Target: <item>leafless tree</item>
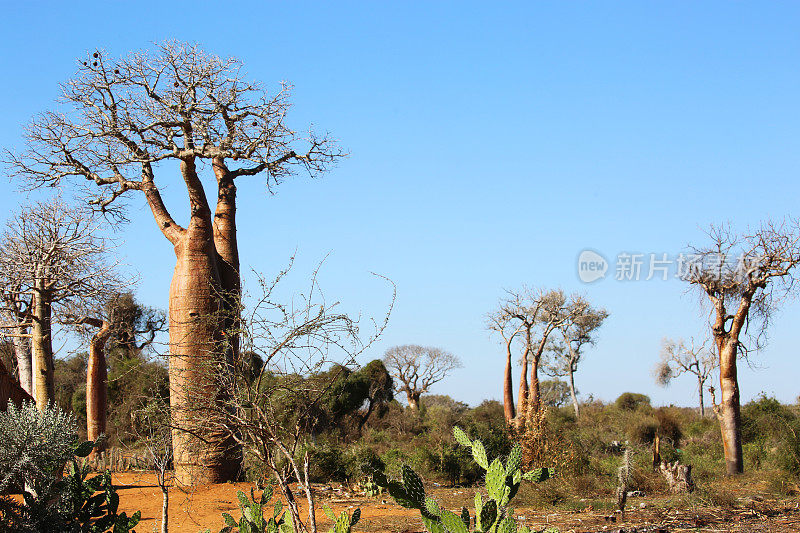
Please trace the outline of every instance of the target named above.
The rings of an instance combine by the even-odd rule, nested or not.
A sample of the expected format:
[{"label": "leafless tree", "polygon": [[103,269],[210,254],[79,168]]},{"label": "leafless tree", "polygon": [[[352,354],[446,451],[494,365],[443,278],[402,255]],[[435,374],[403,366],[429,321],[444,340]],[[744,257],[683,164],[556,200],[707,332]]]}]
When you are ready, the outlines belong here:
[{"label": "leafless tree", "polygon": [[672,379],[686,373],[692,374],[697,378],[699,404],[701,416],[705,416],[704,395],[705,384],[719,364],[719,358],[711,351],[706,349],[705,345],[696,346],[692,339],[688,344],[682,339],[677,341],[665,338],[662,343],[659,361],[653,370],[656,383],[661,386],[668,386]]},{"label": "leafless tree", "polygon": [[[241,288],[236,227],[236,179],[262,175],[269,190],[300,168],[315,177],[344,154],[329,138],[312,133],[300,135],[286,125],[291,87],[285,83],[272,95],[259,84],[247,80],[240,61],[208,54],[196,46],[166,41],[154,51],[139,52],[115,61],[98,50],[79,63],[77,75],[62,86],[64,112],[47,112],[34,118],[27,131],[28,150],[21,154],[9,153],[6,158],[16,173],[33,187],[59,185],[66,180],[84,183],[91,203],[106,213],[123,217],[120,200],[135,194],[143,195],[163,236],[174,246],[176,262],[169,296],[171,405],[185,405],[185,383],[214,378],[197,373],[199,367],[210,369],[205,359],[236,358],[239,343],[237,322]],[[231,479],[238,471],[237,452],[213,435],[188,435],[175,432],[174,439],[179,482],[217,482]],[[185,227],[175,222],[160,193],[176,176],[185,187],[190,216]],[[216,207],[213,212],[200,175],[208,162],[216,183]],[[199,400],[207,404],[218,400],[210,397]],[[176,409],[172,415],[180,416],[188,410]],[[187,424],[176,420],[176,428]],[[178,173],[168,163],[179,166]]]},{"label": "leafless tree", "polygon": [[721,400],[717,405],[712,386],[711,390],[713,409],[720,423],[727,474],[743,473],[739,384],[737,376],[737,357],[758,349],[764,341],[766,330],[774,311],[794,290],[794,270],[800,260],[800,228],[796,219],[779,223],[765,222],[756,229],[737,236],[728,226],[712,226],[708,233],[711,243],[705,248],[694,248],[681,268],[684,279],[706,297],[711,306],[710,317],[711,334],[719,360]]},{"label": "leafless tree", "polygon": [[[371,321],[370,333],[361,332],[359,321],[338,310],[339,303],[326,301],[317,284],[315,272],[309,291],[287,303],[280,300],[275,289],[288,271],[284,271],[272,280],[260,279],[261,293],[242,318],[242,349],[238,360],[225,365],[216,372],[219,387],[229,391],[225,404],[217,404],[218,414],[207,418],[208,423],[221,424],[221,429],[274,475],[289,509],[295,531],[316,533],[315,502],[309,479],[310,452],[302,448],[314,431],[319,404],[339,378],[341,372],[322,372],[328,369],[342,369],[356,364],[356,359],[370,347],[385,328],[391,311],[391,305],[382,320]],[[303,519],[294,492],[302,494],[307,502],[307,516]],[[190,390],[186,393],[190,398],[194,392]]]},{"label": "leafless tree", "polygon": [[545,372],[554,377],[567,377],[571,397],[576,417],[580,416],[580,410],[575,389],[574,374],[578,368],[586,347],[595,345],[596,340],[595,333],[602,325],[609,314],[605,309],[593,307],[583,296],[572,296],[569,301],[567,307],[567,313],[568,319],[559,325],[560,339],[551,347],[549,360],[545,367]]},{"label": "leafless tree", "polygon": [[74,315],[77,309],[93,308],[105,300],[108,294],[120,288],[124,282],[117,273],[117,265],[109,260],[110,242],[101,236],[99,223],[82,210],[70,207],[60,200],[56,199],[22,208],[9,222],[0,242],[0,267],[3,273],[3,279],[13,291],[31,296],[31,303],[24,316],[27,322],[17,323],[14,327],[29,327],[32,351],[33,396],[41,410],[54,399],[53,360],[53,315],[61,316]]},{"label": "leafless tree", "polygon": [[506,361],[504,373],[504,384],[503,388],[504,408],[504,416],[507,424],[511,424],[516,416],[516,412],[514,402],[512,368],[512,346],[517,336],[523,331],[524,327],[522,323],[509,320],[509,316],[501,309],[487,315],[487,328],[499,334],[502,338],[505,344],[506,352]]},{"label": "leafless tree", "polygon": [[386,367],[395,382],[396,389],[400,392],[405,392],[410,409],[418,411],[420,396],[429,391],[432,385],[443,380],[452,370],[462,367],[460,359],[451,353],[436,347],[428,347],[416,345],[402,345],[390,348],[386,351],[383,360]]},{"label": "leafless tree", "polygon": [[[523,427],[529,410],[538,411],[540,406],[539,371],[542,356],[553,332],[563,324],[568,322],[573,318],[574,312],[570,307],[570,303],[563,290],[547,290],[524,287],[517,291],[507,291],[506,297],[501,300],[496,311],[492,313],[490,321],[495,324],[494,329],[503,328],[506,332],[520,330],[518,337],[522,352],[522,368],[518,401],[516,423],[518,430]],[[528,382],[528,370],[529,364],[531,368],[530,375],[530,388]],[[505,380],[508,383],[508,356],[507,352],[507,370]]]},{"label": "leafless tree", "polygon": [[157,483],[161,491],[162,497],[161,533],[169,533],[169,489],[173,484],[174,479],[173,462],[173,453],[171,431],[171,417],[169,411],[169,406],[160,400],[151,399],[144,407],[134,413],[135,420],[130,432],[135,439],[136,446],[144,449],[154,468]]}]

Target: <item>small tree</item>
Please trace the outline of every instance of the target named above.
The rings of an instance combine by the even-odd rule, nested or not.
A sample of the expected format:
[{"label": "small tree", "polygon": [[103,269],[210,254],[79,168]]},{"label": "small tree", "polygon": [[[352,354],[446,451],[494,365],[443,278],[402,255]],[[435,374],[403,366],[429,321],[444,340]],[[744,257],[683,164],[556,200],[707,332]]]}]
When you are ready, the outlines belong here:
[{"label": "small tree", "polygon": [[169,509],[169,488],[174,482],[174,470],[172,470],[173,454],[171,434],[169,407],[159,398],[152,398],[145,407],[134,413],[135,422],[132,427],[131,434],[136,440],[137,446],[144,447],[155,471],[157,483],[162,493],[161,533],[167,533],[169,529],[168,513]]},{"label": "small tree", "polygon": [[568,377],[568,386],[576,417],[580,415],[580,411],[574,381],[574,374],[578,369],[585,347],[594,345],[596,341],[595,333],[602,325],[609,314],[605,309],[592,307],[584,297],[574,296],[569,303],[568,319],[557,326],[561,335],[560,342],[551,346],[551,356],[545,368],[546,373],[558,377]]},{"label": "small tree", "polygon": [[452,370],[462,367],[460,359],[451,353],[436,347],[425,347],[417,345],[403,345],[390,348],[386,351],[383,359],[385,364],[395,381],[395,387],[400,392],[405,392],[410,410],[418,411],[420,396],[430,390],[431,386],[443,380]]},{"label": "small tree", "polygon": [[800,233],[797,220],[777,224],[770,222],[763,223],[755,230],[737,236],[727,226],[712,226],[708,233],[711,243],[704,248],[694,248],[683,270],[684,280],[707,297],[712,309],[710,331],[719,360],[721,400],[716,404],[714,391],[711,387],[713,409],[720,423],[727,474],[743,473],[743,463],[741,433],[740,396],[737,372],[737,358],[758,349],[763,343],[766,330],[775,309],[795,288],[793,271],[800,261]]},{"label": "small tree", "polygon": [[698,383],[698,397],[701,416],[705,416],[704,397],[704,385],[718,365],[718,359],[714,353],[706,349],[704,345],[695,346],[693,339],[687,346],[683,339],[676,341],[664,338],[662,342],[660,358],[653,371],[656,383],[661,386],[668,386],[672,379],[686,373],[694,374]]}]

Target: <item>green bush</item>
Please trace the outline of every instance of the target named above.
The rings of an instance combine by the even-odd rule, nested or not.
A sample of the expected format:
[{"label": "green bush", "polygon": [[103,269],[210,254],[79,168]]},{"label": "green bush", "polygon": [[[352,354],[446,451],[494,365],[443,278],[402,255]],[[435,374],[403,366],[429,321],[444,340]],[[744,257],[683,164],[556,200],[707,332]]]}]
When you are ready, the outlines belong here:
[{"label": "green bush", "polygon": [[638,409],[641,407],[651,407],[650,398],[644,394],[625,392],[618,397],[615,402],[616,407],[622,410],[633,411]]}]

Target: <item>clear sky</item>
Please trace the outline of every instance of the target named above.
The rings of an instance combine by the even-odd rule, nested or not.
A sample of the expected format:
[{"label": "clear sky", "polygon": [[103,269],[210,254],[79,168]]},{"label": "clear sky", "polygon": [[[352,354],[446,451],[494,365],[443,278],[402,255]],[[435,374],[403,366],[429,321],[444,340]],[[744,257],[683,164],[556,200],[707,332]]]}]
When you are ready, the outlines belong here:
[{"label": "clear sky", "polygon": [[[580,392],[610,401],[625,390],[647,393],[659,404],[694,405],[694,383],[687,376],[666,389],[656,388],[650,375],[662,337],[703,336],[706,316],[680,280],[615,281],[613,262],[620,251],[676,255],[690,243],[703,244],[702,227],[726,220],[741,228],[765,219],[798,214],[800,154],[800,4],[792,2],[330,2],[4,2],[1,39],[0,146],[19,147],[22,127],[32,115],[53,106],[59,83],[73,75],[76,58],[98,47],[116,56],[165,39],[193,40],[215,54],[238,56],[251,77],[273,86],[283,79],[295,84],[291,122],[300,130],[311,122],[339,139],[351,156],[321,180],[299,177],[282,185],[271,197],[258,179],[240,184],[240,244],[243,267],[273,274],[297,251],[296,286],[329,251],[321,281],[328,297],[367,314],[380,314],[390,294],[369,272],[384,274],[398,284],[397,304],[385,337],[366,355],[378,358],[390,345],[408,343],[437,345],[461,356],[466,366],[433,390],[470,403],[501,398],[503,348],[484,328],[484,317],[506,289],[527,284],[582,292],[612,314],[575,378]],[[800,302],[788,302],[770,328],[770,344],[739,373],[745,401],[764,391],[788,402],[800,395],[796,334]],[[127,263],[141,275],[139,298],[151,305],[165,307],[174,258],[169,244],[158,232],[140,198],[132,203],[131,224],[118,232]],[[586,247],[598,251],[613,263],[607,279],[584,285],[577,277],[576,258]],[[12,182],[1,181],[0,208],[4,216],[25,199]],[[177,219],[186,211],[177,183],[167,195]]]}]

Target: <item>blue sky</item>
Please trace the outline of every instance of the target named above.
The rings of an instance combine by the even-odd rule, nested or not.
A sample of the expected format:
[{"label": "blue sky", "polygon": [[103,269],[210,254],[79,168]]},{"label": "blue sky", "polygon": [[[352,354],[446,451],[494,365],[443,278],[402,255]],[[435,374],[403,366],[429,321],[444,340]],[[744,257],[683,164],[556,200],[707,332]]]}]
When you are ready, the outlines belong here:
[{"label": "blue sky", "polygon": [[[7,74],[0,88],[0,146],[19,147],[22,126],[36,113],[52,107],[59,85],[74,72],[76,59],[99,46],[115,56],[173,38],[201,43],[209,52],[240,57],[250,76],[274,87],[283,79],[295,84],[291,122],[299,129],[310,123],[333,134],[352,155],[320,181],[298,176],[269,196],[258,179],[240,184],[240,243],[243,266],[267,273],[277,272],[296,248],[299,257],[292,281],[299,290],[314,265],[331,251],[322,274],[323,289],[347,308],[379,315],[390,294],[369,272],[384,274],[398,285],[397,305],[384,338],[367,354],[378,358],[389,345],[406,343],[438,345],[460,356],[466,365],[433,390],[472,403],[501,396],[502,347],[484,328],[484,317],[506,289],[526,284],[582,292],[612,314],[576,377],[580,391],[608,401],[627,390],[647,393],[659,404],[694,405],[695,395],[692,379],[680,378],[668,389],[655,388],[650,373],[662,337],[703,336],[705,318],[697,300],[680,281],[619,282],[609,278],[587,286],[577,279],[575,258],[588,247],[612,259],[621,252],[678,254],[690,243],[703,243],[702,227],[727,220],[740,229],[764,219],[797,214],[800,125],[800,32],[800,7],[796,3],[694,2],[526,2],[498,4],[467,2],[359,2],[145,3],[5,3],[0,67]],[[800,301],[786,304],[770,329],[770,344],[739,374],[742,396],[749,400],[762,391],[792,402],[800,392],[794,325],[800,318]],[[118,232],[127,263],[141,275],[140,299],[164,308],[174,256],[139,199],[132,201],[131,224]],[[1,181],[0,209],[9,214],[24,198],[12,183]],[[177,183],[166,193],[177,218],[186,210]]]}]

